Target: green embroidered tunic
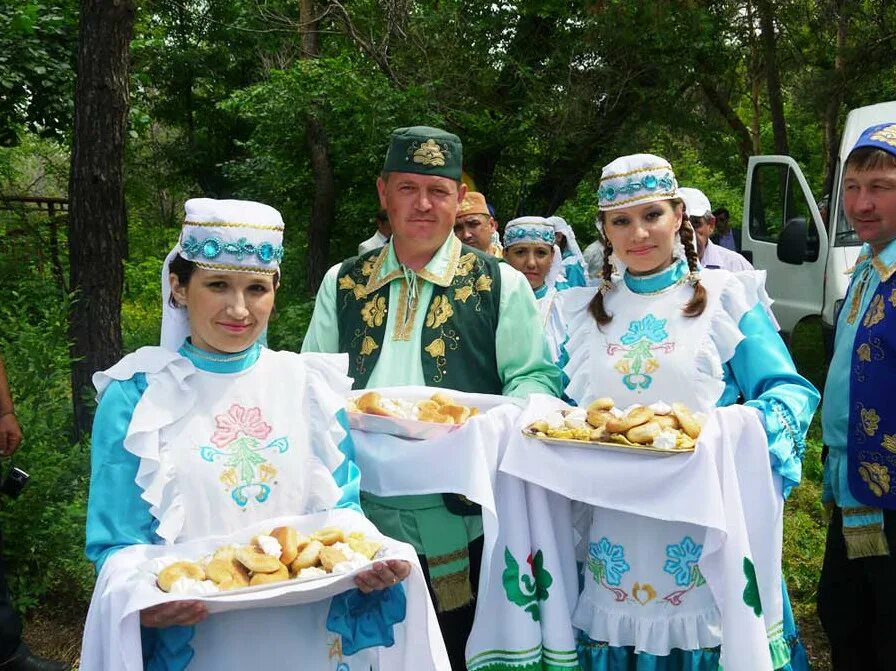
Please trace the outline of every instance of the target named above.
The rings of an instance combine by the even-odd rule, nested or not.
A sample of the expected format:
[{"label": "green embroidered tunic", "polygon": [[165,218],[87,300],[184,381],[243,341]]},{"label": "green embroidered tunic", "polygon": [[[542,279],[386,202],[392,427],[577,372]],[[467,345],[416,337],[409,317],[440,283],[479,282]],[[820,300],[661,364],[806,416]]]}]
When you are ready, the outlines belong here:
[{"label": "green embroidered tunic", "polygon": [[[356,380],[356,388],[410,385],[447,387],[464,391],[525,397],[532,393],[561,394],[560,371],[550,361],[535,298],[525,277],[513,268],[462,244],[451,234],[427,265],[416,273],[400,265],[391,242],[383,248],[332,267],[323,279],[302,351],[350,353],[350,373]],[[438,573],[455,574],[466,563],[456,553],[482,534],[481,515],[458,516],[448,511],[439,495],[382,498],[362,493],[363,510],[383,533],[413,545],[418,553],[429,557],[434,582]],[[442,610],[451,609],[452,603],[440,603]]]}]

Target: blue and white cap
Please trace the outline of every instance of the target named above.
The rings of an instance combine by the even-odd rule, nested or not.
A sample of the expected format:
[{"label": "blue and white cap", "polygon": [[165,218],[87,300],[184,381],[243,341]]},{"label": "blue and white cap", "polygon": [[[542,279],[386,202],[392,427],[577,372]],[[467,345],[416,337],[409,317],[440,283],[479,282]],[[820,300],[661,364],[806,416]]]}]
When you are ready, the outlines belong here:
[{"label": "blue and white cap", "polygon": [[161,345],[176,352],[190,332],[188,318],[185,309],[172,307],[169,303],[171,292],[169,277],[171,263],[177,255],[207,270],[272,274],[278,272],[283,256],[283,239],[284,223],[279,212],[268,205],[250,201],[198,198],[185,201],[185,218],[179,241],[167,256],[161,271],[162,307]]},{"label": "blue and white cap", "polygon": [[598,190],[599,208],[603,211],[611,210],[679,197],[678,184],[671,166],[668,161],[658,156],[650,154],[634,154],[615,159],[603,168]]},{"label": "blue and white cap", "polygon": [[553,247],[555,240],[555,229],[548,220],[542,217],[534,216],[524,216],[512,220],[506,224],[503,239],[503,245],[505,249],[519,243],[541,243]]},{"label": "blue and white cap", "polygon": [[199,198],[185,201],[185,218],[179,242],[180,256],[206,269],[268,273],[272,274],[278,271],[283,255],[283,238],[284,224],[280,213],[272,207],[258,202],[235,200],[218,200],[207,198]]},{"label": "blue and white cap", "polygon": [[850,153],[858,149],[865,147],[870,147],[880,149],[896,156],[896,122],[887,122],[869,127],[863,131]]}]

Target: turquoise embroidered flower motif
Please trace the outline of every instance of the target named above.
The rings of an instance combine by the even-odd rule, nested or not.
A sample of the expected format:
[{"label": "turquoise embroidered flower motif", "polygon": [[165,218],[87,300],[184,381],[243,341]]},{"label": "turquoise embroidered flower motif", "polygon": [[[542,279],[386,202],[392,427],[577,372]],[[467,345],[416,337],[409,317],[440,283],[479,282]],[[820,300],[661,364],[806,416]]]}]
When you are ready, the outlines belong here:
[{"label": "turquoise embroidered flower motif", "polygon": [[654,351],[659,349],[668,352],[674,348],[674,343],[666,343],[668,336],[665,326],[667,320],[658,318],[651,314],[647,314],[640,320],[632,321],[627,331],[621,338],[621,345],[610,345],[608,353],[612,354],[620,349],[625,352],[622,357],[614,366],[619,372],[623,373],[623,382],[629,390],[648,389],[654,379],[650,374],[659,368],[659,362],[654,355]]},{"label": "turquoise embroidered flower motif", "polygon": [[623,545],[613,545],[607,537],[602,537],[598,542],[589,544],[589,553],[590,557],[589,568],[598,583],[603,577],[608,585],[619,586],[623,575],[630,570],[630,565],[625,561]]},{"label": "turquoise embroidered flower motif", "polygon": [[645,339],[653,343],[660,343],[669,337],[665,329],[666,321],[656,318],[653,314],[648,314],[640,320],[631,322],[628,331],[621,339],[622,344],[630,346]]},{"label": "turquoise embroidered flower motif", "polygon": [[667,573],[674,576],[676,585],[683,587],[690,585],[692,581],[702,580],[698,565],[702,552],[702,545],[697,544],[689,535],[682,539],[680,543],[667,545],[666,550],[667,559],[663,570]]},{"label": "turquoise embroidered flower motif", "polygon": [[261,453],[272,449],[282,454],[289,449],[288,437],[277,438],[267,444],[263,443],[273,428],[264,421],[259,408],[247,408],[234,403],[226,413],[216,416],[216,429],[210,441],[216,446],[200,446],[200,457],[207,462],[214,463],[216,458],[222,458],[225,468],[218,479],[227,487],[231,487],[231,498],[241,507],[245,507],[252,495],[258,503],[266,502],[271,492],[270,482],[277,476],[277,470]]}]

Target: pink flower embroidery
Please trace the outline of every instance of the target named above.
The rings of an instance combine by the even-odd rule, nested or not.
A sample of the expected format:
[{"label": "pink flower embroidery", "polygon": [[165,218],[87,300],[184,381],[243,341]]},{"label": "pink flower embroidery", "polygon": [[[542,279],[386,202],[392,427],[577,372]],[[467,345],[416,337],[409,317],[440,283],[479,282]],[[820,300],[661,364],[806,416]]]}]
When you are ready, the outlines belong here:
[{"label": "pink flower embroidery", "polygon": [[263,440],[268,436],[272,429],[270,425],[264,422],[259,408],[245,408],[237,404],[233,404],[227,413],[216,416],[216,430],[211,440],[218,448],[222,449],[238,438],[241,434]]}]

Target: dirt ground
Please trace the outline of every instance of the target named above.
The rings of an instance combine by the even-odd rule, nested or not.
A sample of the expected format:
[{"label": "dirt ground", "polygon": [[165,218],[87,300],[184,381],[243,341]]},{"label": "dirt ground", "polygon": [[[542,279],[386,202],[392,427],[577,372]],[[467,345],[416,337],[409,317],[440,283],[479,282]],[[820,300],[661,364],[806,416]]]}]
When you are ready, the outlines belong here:
[{"label": "dirt ground", "polygon": [[[37,654],[55,659],[64,660],[77,665],[79,658],[83,620],[69,618],[63,621],[54,621],[38,614],[27,622],[25,633],[26,641]],[[799,622],[803,642],[807,650],[813,671],[832,671],[826,638],[816,618],[805,618]]]}]

